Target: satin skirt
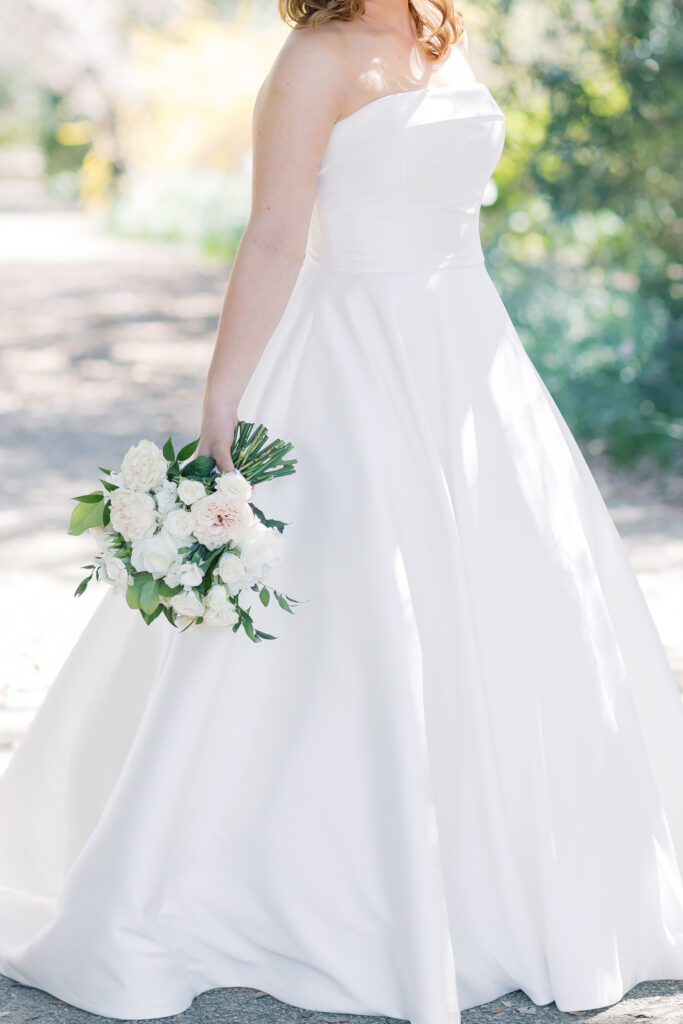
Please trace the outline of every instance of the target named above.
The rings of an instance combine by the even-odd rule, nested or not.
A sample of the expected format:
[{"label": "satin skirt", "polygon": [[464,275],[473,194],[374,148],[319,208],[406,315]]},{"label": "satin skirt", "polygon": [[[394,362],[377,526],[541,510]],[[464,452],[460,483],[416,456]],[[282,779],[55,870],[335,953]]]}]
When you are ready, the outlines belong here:
[{"label": "satin skirt", "polygon": [[161,1017],[184,1011],[197,993],[221,986],[253,986],[303,1008],[397,1017],[415,1024],[459,1024],[461,1011],[521,988],[534,1002],[569,1011],[610,1005],[641,980],[683,979],[683,707],[648,607],[603,499],[572,435],[525,351],[484,263],[438,271],[353,273],[325,270],[306,257],[289,302],[239,403],[239,415],[294,443],[296,474],[258,485],[253,498],[266,513],[287,521],[285,557],[270,577],[272,585],[301,601],[292,616],[251,596],[256,624],[278,637],[258,644],[221,627],[176,633],[162,617],[148,627],[108,590],[65,662],[0,782],[0,972],[88,1011],[121,1019]]}]

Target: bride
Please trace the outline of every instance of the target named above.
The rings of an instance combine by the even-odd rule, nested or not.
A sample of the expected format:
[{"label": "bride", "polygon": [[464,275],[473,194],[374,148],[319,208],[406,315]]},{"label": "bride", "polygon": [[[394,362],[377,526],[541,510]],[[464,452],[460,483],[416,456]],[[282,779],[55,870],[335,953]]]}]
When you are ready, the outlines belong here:
[{"label": "bride", "polygon": [[576,442],[525,351],[487,270],[477,227],[482,195],[504,147],[505,118],[489,89],[470,71],[461,16],[448,0],[280,0],[291,31],[259,93],[254,112],[253,208],[229,279],[203,402],[200,450],[230,471],[230,445],[237,418],[258,422],[294,444],[298,472],[260,485],[264,505],[290,524],[276,584],[302,602],[292,616],[263,607],[259,621],[278,638],[257,645],[221,626],[177,632],[161,617],[148,627],[111,590],[96,608],[0,781],[0,972],[86,1010],[119,1019],[160,1018],[184,1011],[198,993],[221,986],[252,986],[302,1008],[397,1017],[415,1024],[459,1024],[461,1011],[521,988],[533,1002],[575,1012],[611,1005],[642,980],[683,979],[683,710],[658,634],[616,529]]}]

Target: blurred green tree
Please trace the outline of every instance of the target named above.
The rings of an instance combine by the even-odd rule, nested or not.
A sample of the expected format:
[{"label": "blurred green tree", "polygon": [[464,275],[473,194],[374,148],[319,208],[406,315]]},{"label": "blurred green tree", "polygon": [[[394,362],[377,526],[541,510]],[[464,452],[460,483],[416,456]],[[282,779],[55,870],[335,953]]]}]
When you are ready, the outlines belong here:
[{"label": "blurred green tree", "polygon": [[681,188],[680,77],[683,35],[670,0],[554,0],[532,10],[525,0],[485,1],[486,37],[501,81],[500,102],[506,112],[508,135],[504,154],[495,176],[500,197],[483,219],[493,273],[528,350],[577,436],[604,447],[618,462],[628,463],[647,453],[663,466],[683,465],[683,370],[681,222],[676,213]]}]

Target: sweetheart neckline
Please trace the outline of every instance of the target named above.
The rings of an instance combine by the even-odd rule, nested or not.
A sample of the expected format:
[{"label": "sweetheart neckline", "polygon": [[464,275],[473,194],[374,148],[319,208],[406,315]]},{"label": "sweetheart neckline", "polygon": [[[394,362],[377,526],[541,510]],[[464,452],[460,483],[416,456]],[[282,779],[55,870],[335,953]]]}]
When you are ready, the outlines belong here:
[{"label": "sweetheart neckline", "polygon": [[465,91],[477,88],[482,88],[491,95],[490,91],[485,83],[477,81],[466,85],[448,85],[432,87],[424,87],[420,89],[404,90],[386,94],[369,101],[355,111],[348,115],[335,121],[332,126],[331,133],[341,125],[351,120],[368,108],[384,100],[411,95]]}]

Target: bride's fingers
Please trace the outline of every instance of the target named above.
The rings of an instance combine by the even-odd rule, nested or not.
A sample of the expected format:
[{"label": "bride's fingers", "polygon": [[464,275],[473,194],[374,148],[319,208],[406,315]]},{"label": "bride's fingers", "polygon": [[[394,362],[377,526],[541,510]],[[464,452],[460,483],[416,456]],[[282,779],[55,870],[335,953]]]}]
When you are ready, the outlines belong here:
[{"label": "bride's fingers", "polygon": [[227,441],[220,441],[214,443],[212,447],[211,453],[219,470],[223,472],[230,472],[235,468],[231,458],[231,443]]}]

